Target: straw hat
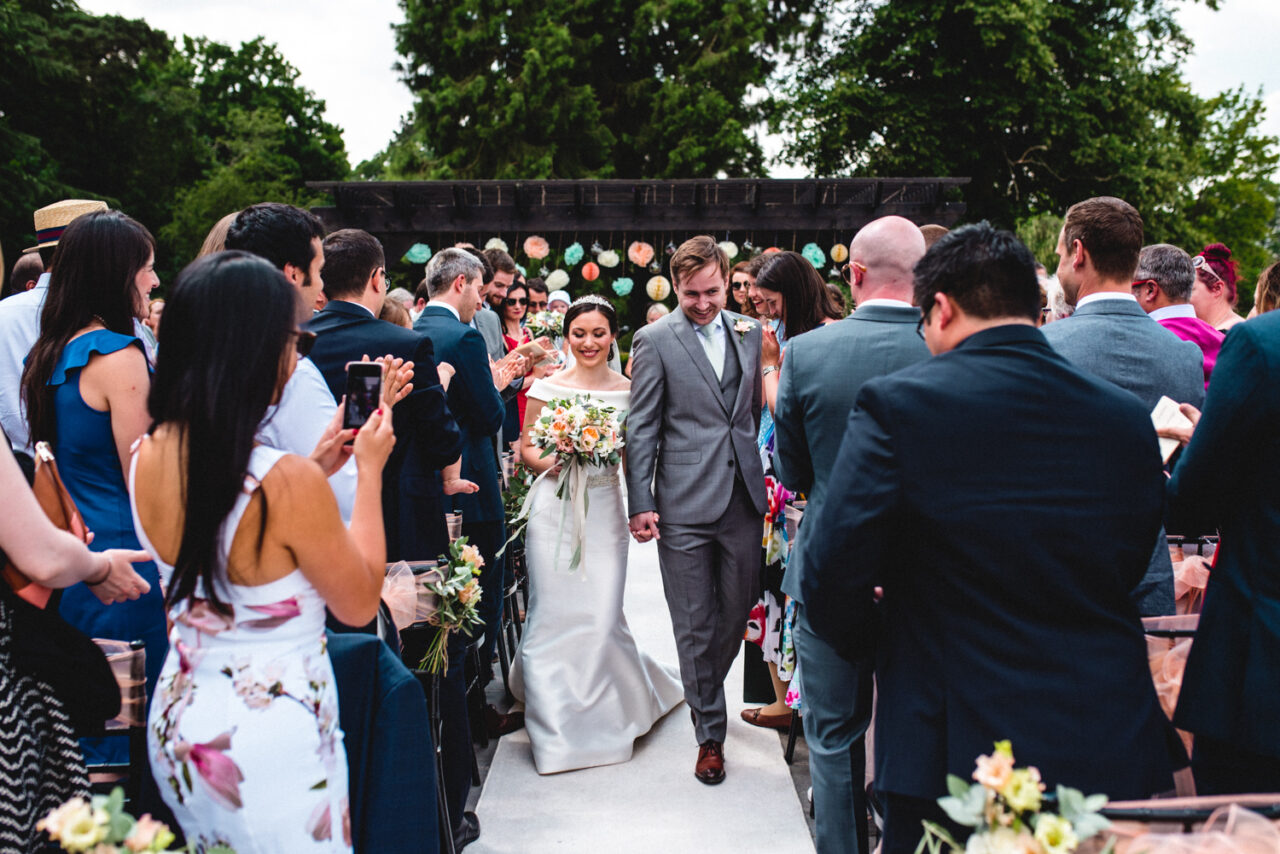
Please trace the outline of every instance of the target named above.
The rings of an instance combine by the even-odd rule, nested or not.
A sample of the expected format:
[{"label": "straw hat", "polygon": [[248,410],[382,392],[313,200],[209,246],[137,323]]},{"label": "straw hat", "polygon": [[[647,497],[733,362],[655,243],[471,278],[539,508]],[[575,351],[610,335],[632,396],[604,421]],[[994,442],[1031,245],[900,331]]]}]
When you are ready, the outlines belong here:
[{"label": "straw hat", "polygon": [[96,211],[104,211],[109,209],[107,203],[97,200],[72,199],[60,201],[34,211],[34,222],[37,244],[37,249],[56,245],[67,226],[75,219],[84,214]]}]

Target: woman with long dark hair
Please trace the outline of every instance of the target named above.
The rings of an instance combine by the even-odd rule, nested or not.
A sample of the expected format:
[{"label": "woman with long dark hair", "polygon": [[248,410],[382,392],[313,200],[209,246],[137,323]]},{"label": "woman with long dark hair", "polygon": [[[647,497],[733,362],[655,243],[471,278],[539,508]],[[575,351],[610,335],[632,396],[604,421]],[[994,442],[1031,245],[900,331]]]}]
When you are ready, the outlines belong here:
[{"label": "woman with long dark hair", "polygon": [[167,602],[173,623],[172,644],[148,718],[149,754],[157,784],[187,836],[198,848],[223,842],[240,851],[350,851],[347,777],[333,673],[324,638],[325,606],[343,623],[362,626],[374,618],[385,569],[385,545],[381,513],[381,471],[394,443],[390,419],[379,409],[353,438],[359,476],[350,528],[343,526],[335,498],[318,463],[255,443],[258,427],[313,339],[296,327],[296,291],[277,269],[255,255],[231,251],[200,258],[180,273],[166,308],[161,353],[148,403],[153,421],[133,460],[134,523],[145,546],[162,565],[172,567]]},{"label": "woman with long dark hair", "polygon": [[[515,282],[507,288],[500,310],[504,344],[508,353],[531,340],[529,332],[524,328],[523,323],[528,308],[528,290],[522,282]],[[503,441],[508,444],[518,441],[527,405],[527,390],[533,370],[531,367],[522,386],[515,397],[507,402],[507,413],[503,429]]]},{"label": "woman with long dark hair", "polygon": [[[146,228],[121,212],[104,210],[85,214],[72,221],[59,241],[47,296],[41,314],[41,334],[28,357],[21,383],[32,442],[47,441],[57,457],[61,476],[94,537],[92,550],[141,548],[132,527],[124,475],[131,445],[147,428],[146,396],[150,384],[145,346],[135,334],[135,321],[146,316],[149,294],[159,283],[154,270],[154,240]],[[139,638],[145,642],[148,696],[154,687],[166,650],[163,600],[156,567],[148,563],[136,568],[152,589],[136,600],[108,608],[87,584],[76,584],[63,591],[60,608],[63,618],[91,637],[131,641]],[[89,764],[127,762],[127,746],[122,739],[85,739],[84,748]]]}]

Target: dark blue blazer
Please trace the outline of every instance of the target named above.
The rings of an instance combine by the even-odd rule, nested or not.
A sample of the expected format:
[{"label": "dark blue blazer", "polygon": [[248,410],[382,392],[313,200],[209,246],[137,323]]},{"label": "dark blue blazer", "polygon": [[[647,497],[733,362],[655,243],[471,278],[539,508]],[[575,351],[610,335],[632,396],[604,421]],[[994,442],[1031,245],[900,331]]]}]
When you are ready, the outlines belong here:
[{"label": "dark blue blazer", "polygon": [[1280,605],[1280,419],[1280,312],[1269,312],[1230,329],[1215,367],[1202,417],[1167,486],[1169,529],[1194,533],[1220,529],[1221,543],[1206,594],[1197,634],[1188,659],[1175,720],[1179,726],[1265,756],[1280,758]]},{"label": "dark blue blazer", "polygon": [[414,330],[430,337],[434,344],[437,359],[453,366],[457,372],[448,389],[448,403],[463,433],[462,476],[480,486],[479,492],[453,496],[453,508],[463,513],[463,523],[502,521],[504,517],[499,482],[498,463],[491,437],[501,428],[506,410],[501,397],[494,385],[487,348],[481,333],[458,320],[446,307],[428,304],[414,325]]},{"label": "dark blue blazer", "polygon": [[[1051,790],[1058,783],[1119,798],[1139,798],[1172,788],[1166,721],[1153,689],[1142,626],[1128,592],[1143,575],[1162,514],[1164,472],[1147,409],[1132,395],[1073,367],[1032,326],[1006,325],[980,331],[949,352],[862,385],[822,504],[804,521],[802,599],[813,629],[851,657],[867,647],[875,609],[881,609],[877,669],[877,786],[889,792],[930,799],[943,795],[948,772],[969,779],[975,758],[999,739],[1011,739],[1018,763],[1038,766]],[[873,605],[874,587],[884,587],[883,603]]]},{"label": "dark blue blazer", "polygon": [[355,854],[391,852],[436,852],[438,843],[434,754],[425,696],[419,682],[382,641],[367,634],[328,634],[327,639],[339,700],[339,716],[348,762],[348,784]]},{"label": "dark blue blazer", "polygon": [[414,362],[414,390],[393,409],[393,424],[397,441],[383,474],[383,511],[388,561],[435,559],[447,550],[448,537],[444,519],[447,507],[441,488],[439,470],[458,458],[463,440],[437,377],[432,341],[422,334],[374,318],[363,306],[336,300],[330,302],[305,325],[318,335],[310,357],[320,370],[336,400],[344,395],[347,362],[360,360],[363,355],[374,358],[388,354]]}]

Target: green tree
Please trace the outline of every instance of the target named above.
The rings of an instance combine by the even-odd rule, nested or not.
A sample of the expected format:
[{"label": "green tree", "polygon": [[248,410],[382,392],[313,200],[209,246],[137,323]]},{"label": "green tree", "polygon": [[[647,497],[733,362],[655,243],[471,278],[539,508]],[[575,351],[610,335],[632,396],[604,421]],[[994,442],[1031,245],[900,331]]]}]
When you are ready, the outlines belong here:
[{"label": "green tree", "polygon": [[1275,139],[1260,136],[1261,99],[1236,91],[1206,100],[1192,93],[1179,71],[1192,46],[1164,0],[966,0],[947,4],[916,0],[858,0],[845,33],[808,59],[784,87],[787,109],[776,125],[790,138],[784,153],[820,174],[970,176],[973,182],[964,190],[970,219],[987,218],[1008,228],[1042,214],[1062,215],[1073,202],[1104,193],[1127,199],[1143,213],[1150,241],[1163,240],[1194,248],[1208,240],[1223,240],[1252,265],[1272,233],[1277,201]]},{"label": "green tree", "polygon": [[761,146],[750,128],[762,118],[771,101],[751,101],[752,87],[764,86],[779,54],[827,0],[719,0],[516,0],[500,4],[485,0],[440,3],[429,0],[400,0],[406,20],[396,28],[402,78],[419,99],[398,137],[384,154],[357,169],[363,176],[441,178],[707,177],[763,174]]}]

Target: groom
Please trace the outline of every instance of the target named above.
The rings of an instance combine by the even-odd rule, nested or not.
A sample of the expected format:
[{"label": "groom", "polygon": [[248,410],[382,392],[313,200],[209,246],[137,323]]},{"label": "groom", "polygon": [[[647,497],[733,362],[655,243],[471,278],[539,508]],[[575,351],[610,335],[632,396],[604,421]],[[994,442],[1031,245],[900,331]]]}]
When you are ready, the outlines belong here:
[{"label": "groom", "polygon": [[681,310],[637,331],[632,344],[633,374],[630,412],[626,420],[630,531],[639,543],[657,539],[665,593],[673,623],[685,696],[692,712],[699,751],[694,776],[709,786],[725,779],[723,753],[727,722],[723,683],[741,643],[749,612],[759,594],[762,524],[766,503],[763,470],[756,443],[762,398],[760,370],[761,332],[758,322],[724,310],[729,272],[729,259],[710,236],[699,236],[686,241],[671,258],[671,273]]}]

